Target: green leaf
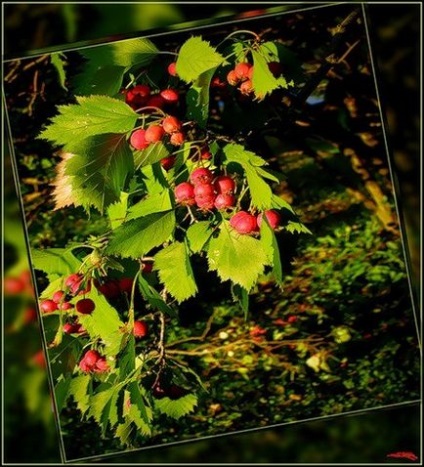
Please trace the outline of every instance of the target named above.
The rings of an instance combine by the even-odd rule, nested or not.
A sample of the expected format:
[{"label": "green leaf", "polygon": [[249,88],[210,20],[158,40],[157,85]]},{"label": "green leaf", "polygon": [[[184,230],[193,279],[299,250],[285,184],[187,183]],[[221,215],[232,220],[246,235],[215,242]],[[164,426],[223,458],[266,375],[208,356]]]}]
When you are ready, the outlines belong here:
[{"label": "green leaf", "polygon": [[209,266],[209,269],[217,271],[218,275],[223,281],[230,280],[234,283],[243,287],[248,291],[253,287],[268,261],[267,255],[260,241],[248,235],[243,235],[236,232],[230,225],[228,221],[223,221],[220,227],[220,231],[219,236],[210,240],[207,253]]},{"label": "green leaf", "polygon": [[169,293],[180,303],[193,296],[197,293],[197,287],[188,254],[186,243],[174,242],[155,255],[154,260],[154,270],[158,271],[160,281],[166,288]]},{"label": "green leaf", "polygon": [[159,412],[164,414],[174,419],[178,419],[184,416],[193,411],[196,406],[198,402],[196,394],[188,394],[178,399],[172,400],[167,397],[160,399],[155,399],[155,407]]},{"label": "green leaf", "polygon": [[188,83],[192,82],[198,79],[200,75],[212,69],[214,69],[225,62],[225,58],[212,47],[209,42],[204,40],[199,36],[189,38],[180,49],[176,65],[176,70],[179,77],[184,81]]},{"label": "green leaf", "polygon": [[260,230],[260,239],[265,251],[267,254],[269,263],[273,268],[273,274],[277,283],[281,285],[282,283],[282,268],[279,248],[277,240],[275,234],[268,221],[265,214],[262,219]]},{"label": "green leaf", "polygon": [[121,191],[125,186],[128,179],[132,174],[134,169],[132,152],[124,136],[119,134],[105,134],[87,138],[79,144],[77,155],[67,160],[65,172],[67,176],[72,177],[71,181],[74,203],[86,207],[93,206],[101,212],[110,205],[120,200]]},{"label": "green leaf", "polygon": [[312,234],[312,233],[304,224],[300,222],[288,221],[288,225],[284,227],[288,232],[293,233],[303,233]]},{"label": "green leaf", "polygon": [[126,336],[125,343],[122,347],[121,351],[118,357],[119,365],[119,380],[122,381],[126,380],[129,375],[135,370],[135,362],[136,358],[135,347],[135,339],[132,333],[130,335]]},{"label": "green leaf", "polygon": [[73,273],[78,270],[82,262],[76,258],[69,249],[63,248],[51,248],[43,250],[35,249],[31,251],[31,259],[34,269],[43,271],[50,276],[53,275],[59,275],[61,276]]},{"label": "green leaf", "polygon": [[169,190],[165,190],[160,193],[149,194],[146,198],[140,201],[134,205],[129,209],[126,221],[146,216],[150,214],[172,210],[174,208],[170,193],[172,192]]},{"label": "green leaf", "polygon": [[111,306],[103,295],[97,291],[96,287],[92,287],[89,293],[84,296],[94,301],[95,305],[94,311],[89,315],[78,314],[78,319],[81,324],[86,330],[92,339],[101,339],[104,344],[104,351],[105,355],[115,357],[120,349],[123,336],[121,329],[124,325],[119,316],[115,308]]},{"label": "green leaf", "polygon": [[57,383],[54,390],[55,394],[55,400],[58,412],[59,414],[65,406],[69,394],[69,390],[71,383],[72,379],[70,378],[63,378]]},{"label": "green leaf", "polygon": [[121,134],[129,132],[134,126],[138,117],[137,113],[129,106],[125,103],[119,100],[106,96],[99,96],[93,95],[86,97],[76,96],[77,104],[64,105],[58,106],[59,114],[53,117],[50,124],[40,133],[39,138],[47,140],[57,145],[61,145],[71,152],[75,152],[73,148],[78,148],[81,140],[93,136],[110,133],[117,133]]},{"label": "green leaf", "polygon": [[51,63],[55,68],[58,74],[60,86],[64,89],[67,90],[69,89],[66,87],[66,75],[64,67],[64,60],[62,59],[63,55],[62,53],[52,53],[50,57],[51,59]]},{"label": "green leaf", "polygon": [[277,42],[266,42],[260,45],[261,52],[267,57],[268,61],[273,61],[280,62],[283,70],[283,74],[288,81],[289,79],[288,85],[292,85],[291,81],[300,82],[304,81],[304,72],[302,67],[302,63],[293,51],[282,44]]},{"label": "green leaf", "polygon": [[125,192],[121,192],[120,200],[113,204],[109,206],[107,212],[111,225],[112,229],[115,229],[121,225],[124,221],[127,213],[128,199],[129,194]]},{"label": "green leaf", "polygon": [[292,214],[296,215],[295,211],[294,210],[290,204],[282,198],[274,194],[272,196],[272,203],[271,207],[273,208],[280,209],[286,209],[292,213]]},{"label": "green leaf", "polygon": [[134,152],[134,162],[136,169],[158,162],[162,159],[170,155],[168,150],[165,145],[161,141],[156,143],[152,144],[146,149]]},{"label": "green leaf", "polygon": [[188,91],[186,96],[187,110],[187,118],[196,121],[201,128],[205,128],[208,120],[209,112],[209,107],[210,85],[213,76],[216,70],[216,67],[201,74],[196,80]]},{"label": "green leaf", "polygon": [[268,62],[273,61],[266,58],[265,51],[260,48],[260,52],[253,50],[252,54],[254,65],[254,71],[252,81],[254,91],[257,98],[262,99],[279,87],[286,88],[288,87],[286,80],[283,77],[275,78],[268,66]]},{"label": "green leaf", "polygon": [[152,412],[151,408],[146,406],[144,399],[140,393],[140,389],[137,383],[133,382],[128,385],[130,405],[127,415],[128,419],[132,420],[134,423],[144,436],[151,436],[151,427],[150,423],[152,419]]},{"label": "green leaf", "polygon": [[137,65],[142,66],[147,65],[151,62],[158,52],[156,47],[149,39],[143,38],[137,38],[124,41],[115,42],[115,43],[81,49],[80,52],[88,61],[82,73],[75,78],[76,94],[85,95],[102,94],[112,96],[117,94],[122,86],[122,82],[125,72],[132,67]]},{"label": "green leaf", "polygon": [[101,426],[103,435],[105,434],[109,424],[112,426],[118,422],[118,412],[117,403],[119,387],[113,386],[95,394],[90,397],[90,407],[88,415],[93,417],[97,423]]},{"label": "green leaf", "polygon": [[241,165],[246,175],[251,197],[252,205],[260,210],[270,209],[272,204],[272,191],[270,187],[258,173],[258,165],[264,160],[252,152],[245,150],[243,146],[236,144],[227,144],[223,149],[227,162],[233,162]]},{"label": "green leaf", "polygon": [[203,248],[211,236],[213,232],[209,221],[200,221],[190,226],[187,231],[186,234],[190,249],[194,253],[199,253]]},{"label": "green leaf", "polygon": [[159,293],[139,274],[138,280],[140,292],[141,292],[144,298],[154,309],[158,309],[167,315],[172,318],[176,318],[177,316],[176,312],[168,305],[166,303]]},{"label": "green leaf", "polygon": [[90,405],[90,396],[88,392],[89,386],[91,379],[91,375],[80,375],[72,379],[69,386],[68,397],[73,397],[76,403],[78,408],[83,414],[89,409]]},{"label": "green leaf", "polygon": [[131,421],[127,420],[125,423],[119,424],[115,432],[115,436],[119,439],[122,445],[131,446],[131,435],[134,430],[134,426]]},{"label": "green leaf", "polygon": [[145,217],[129,221],[116,229],[110,242],[106,250],[106,254],[111,254],[123,257],[140,258],[154,248],[161,245],[171,237],[174,231],[176,222],[174,210],[171,211],[151,214]]},{"label": "green leaf", "polygon": [[247,315],[249,311],[249,298],[248,291],[244,288],[236,284],[235,283],[231,289],[233,298],[233,299],[238,302],[241,308],[244,313],[245,319],[247,319]]}]

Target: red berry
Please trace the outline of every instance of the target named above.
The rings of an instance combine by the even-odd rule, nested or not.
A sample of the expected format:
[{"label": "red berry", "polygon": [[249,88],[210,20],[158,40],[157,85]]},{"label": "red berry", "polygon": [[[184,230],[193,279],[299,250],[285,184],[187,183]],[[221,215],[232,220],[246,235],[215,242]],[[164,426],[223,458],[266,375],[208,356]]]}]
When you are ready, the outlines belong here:
[{"label": "red berry", "polygon": [[233,179],[231,177],[227,176],[220,176],[215,180],[214,185],[217,192],[217,193],[222,194],[230,194],[234,192],[235,188],[235,183]]},{"label": "red berry", "polygon": [[194,196],[197,197],[203,198],[208,197],[215,197],[215,190],[212,184],[208,183],[201,183],[203,184],[198,184],[194,186]]},{"label": "red berry", "polygon": [[297,316],[292,315],[288,317],[287,320],[288,323],[293,323],[297,321],[298,320]]},{"label": "red berry", "polygon": [[229,194],[218,194],[214,202],[214,206],[219,210],[225,209],[231,207],[235,205],[235,198],[233,195]]},{"label": "red berry", "polygon": [[[277,211],[273,210],[268,210],[264,212],[266,218],[269,224],[272,229],[276,229],[280,223],[281,218],[279,213]],[[263,217],[263,213],[260,213],[257,218],[257,223],[259,228],[261,226]]]},{"label": "red berry", "polygon": [[184,205],[194,205],[195,203],[194,197],[195,197],[194,193],[194,189],[193,185],[187,182],[183,182],[176,186],[174,191],[177,203],[180,203]]},{"label": "red berry", "polygon": [[210,160],[212,158],[212,154],[210,153],[209,149],[203,149],[200,156],[202,160]]},{"label": "red berry", "polygon": [[168,171],[175,165],[176,157],[174,156],[171,156],[161,159],[160,163],[164,170]]},{"label": "red berry", "polygon": [[151,261],[147,261],[149,262],[143,262],[142,267],[142,272],[146,274],[151,273],[153,269],[153,262]]},{"label": "red berry", "polygon": [[155,143],[161,140],[164,134],[164,130],[161,126],[157,125],[152,125],[147,128],[147,129],[145,133],[145,138],[146,142],[153,143]]},{"label": "red berry", "polygon": [[75,295],[78,293],[79,295],[83,295],[90,292],[91,288],[91,282],[89,281],[88,280],[86,284],[84,289],[83,287],[83,280],[74,283],[70,288],[71,293]]},{"label": "red berry", "polygon": [[239,89],[242,94],[245,95],[250,95],[253,91],[253,84],[251,80],[246,80],[241,84]]},{"label": "red berry", "polygon": [[116,298],[120,295],[120,289],[118,284],[117,281],[109,281],[102,284],[97,285],[97,288],[107,299],[111,299]]},{"label": "red berry", "polygon": [[41,307],[42,311],[46,313],[53,312],[57,310],[58,310],[58,305],[52,300],[48,300],[50,299],[42,301],[41,303]]},{"label": "red berry", "polygon": [[146,130],[142,129],[138,129],[140,130],[135,130],[131,135],[130,139],[130,143],[133,148],[137,150],[142,150],[147,148],[150,144],[150,142],[146,140]]},{"label": "red berry", "polygon": [[91,367],[95,365],[99,358],[101,358],[100,354],[95,350],[90,349],[90,350],[87,351],[83,358],[87,365]]},{"label": "red berry", "polygon": [[218,77],[214,77],[212,80],[211,85],[211,87],[218,88],[223,88],[225,86],[225,82],[221,81],[222,80]]},{"label": "red berry", "polygon": [[72,334],[77,333],[79,329],[79,325],[76,324],[66,323],[63,326],[63,332],[65,332],[67,334]]},{"label": "red berry", "polygon": [[238,80],[244,80],[248,79],[248,74],[252,66],[253,65],[251,65],[247,63],[240,63],[236,65],[234,69],[234,73]]},{"label": "red berry", "polygon": [[129,297],[131,295],[133,286],[133,279],[131,278],[124,277],[119,280],[119,288],[122,293],[126,293]]},{"label": "red berry", "polygon": [[146,336],[148,332],[148,326],[146,322],[144,321],[135,321],[134,324],[133,333],[136,338],[142,338]]},{"label": "red berry", "polygon": [[185,139],[184,134],[180,132],[174,132],[170,137],[170,143],[175,146],[180,146],[184,143]]},{"label": "red berry", "polygon": [[254,70],[254,66],[251,66],[248,72],[247,77],[248,80],[253,80]]},{"label": "red berry", "polygon": [[10,295],[14,295],[22,293],[26,289],[26,285],[24,281],[23,282],[20,278],[14,277],[6,277],[4,281],[4,287],[5,293]]},{"label": "red berry", "polygon": [[58,306],[59,309],[65,311],[74,308],[74,305],[68,302],[65,302],[58,304]]},{"label": "red berry", "polygon": [[231,70],[227,75],[227,82],[232,86],[236,86],[239,82],[240,80],[237,76],[235,72],[235,70]]},{"label": "red berry", "polygon": [[137,109],[141,107],[146,104],[147,99],[150,94],[150,87],[146,85],[138,85],[133,88],[128,90],[125,94],[125,102],[129,105],[134,109]]},{"label": "red berry", "polygon": [[94,311],[95,307],[95,303],[91,299],[87,298],[79,300],[76,304],[76,309],[79,313],[86,314],[90,314]]},{"label": "red berry", "polygon": [[155,107],[161,109],[162,109],[166,102],[165,101],[162,96],[158,95],[155,95],[150,98],[149,99],[146,104],[146,107]]},{"label": "red berry", "polygon": [[211,183],[213,179],[213,175],[211,171],[209,169],[205,168],[198,168],[193,171],[190,176],[190,181],[191,181],[193,185],[204,184],[209,184]]},{"label": "red berry", "polygon": [[33,322],[37,320],[37,313],[34,307],[29,307],[25,310],[24,317],[24,323],[27,324],[31,322]]},{"label": "red berry", "polygon": [[208,197],[195,197],[195,201],[197,206],[201,209],[206,210],[212,210],[214,207],[215,196],[210,196]]},{"label": "red berry", "polygon": [[166,89],[162,91],[161,90],[160,96],[168,103],[174,104],[178,102],[179,98],[178,92],[176,90],[172,89]]},{"label": "red berry", "polygon": [[162,126],[165,132],[169,134],[175,133],[181,129],[181,122],[176,117],[172,116],[168,116],[164,118],[162,122]]},{"label": "red berry", "polygon": [[53,295],[52,299],[55,303],[59,303],[63,301],[66,295],[64,291],[60,290],[56,292]]},{"label": "red berry", "polygon": [[76,274],[71,274],[70,277],[69,275],[65,281],[65,286],[69,288],[75,283],[83,281],[82,280],[84,275],[75,273]]},{"label": "red berry", "polygon": [[176,66],[176,62],[173,62],[169,64],[167,69],[169,74],[172,76],[177,76]]},{"label": "red berry", "polygon": [[233,216],[230,220],[230,224],[238,233],[243,234],[249,234],[253,232],[257,229],[257,222],[256,217],[249,213],[245,211],[240,211]]},{"label": "red berry", "polygon": [[89,365],[88,364],[85,359],[82,359],[79,364],[79,366],[82,371],[87,373],[91,371],[91,366]]},{"label": "red berry", "polygon": [[45,368],[46,366],[46,361],[45,357],[44,352],[45,351],[41,350],[34,355],[33,355],[32,359],[33,363],[42,368]]},{"label": "red berry", "polygon": [[94,366],[93,367],[93,371],[97,373],[101,373],[105,372],[109,370],[109,366],[107,362],[105,357],[100,357],[96,362]]}]

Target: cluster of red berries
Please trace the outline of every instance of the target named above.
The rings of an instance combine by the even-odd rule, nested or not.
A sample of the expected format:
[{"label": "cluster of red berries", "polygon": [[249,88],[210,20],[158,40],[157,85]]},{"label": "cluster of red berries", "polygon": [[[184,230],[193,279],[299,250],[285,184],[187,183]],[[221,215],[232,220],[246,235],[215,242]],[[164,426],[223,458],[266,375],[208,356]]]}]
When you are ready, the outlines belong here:
[{"label": "cluster of red berries", "polygon": [[182,131],[182,123],[176,116],[168,115],[159,122],[152,123],[145,129],[137,129],[131,134],[130,141],[132,147],[137,150],[143,150],[147,148],[152,144],[162,141],[165,136],[169,136],[169,142],[175,146],[179,146],[183,144],[185,140],[185,137]]},{"label": "cluster of red berries", "polygon": [[272,229],[276,229],[280,224],[281,218],[280,214],[276,211],[271,209],[259,214],[260,215],[256,216],[246,211],[240,211],[235,214],[230,220],[230,224],[238,233],[243,234],[251,234],[259,231],[263,218],[264,214],[269,224]]},{"label": "cluster of red berries", "polygon": [[234,193],[236,185],[234,180],[228,176],[222,175],[215,178],[213,173],[208,168],[196,168],[190,175],[190,182],[183,182],[176,186],[174,191],[177,202],[183,205],[190,206],[196,205],[200,210],[211,210],[215,208],[219,210],[226,209],[235,205],[235,200]]},{"label": "cluster of red berries", "polygon": [[146,106],[146,114],[152,110],[148,108],[159,108],[161,109],[169,105],[176,105],[179,100],[179,93],[174,89],[165,89],[153,95],[151,89],[148,85],[140,84],[128,90],[125,90],[125,102],[136,111]]},{"label": "cluster of red berries", "polygon": [[106,358],[101,356],[98,351],[94,350],[88,350],[80,361],[79,365],[81,370],[86,373],[90,373],[93,372],[97,373],[101,373],[105,372],[109,370],[109,366],[106,360]]},{"label": "cluster of red berries", "polygon": [[29,270],[25,270],[18,276],[6,276],[3,283],[4,285],[4,290],[5,294],[10,295],[26,294],[27,295],[33,296],[34,292],[31,280],[31,275]]},{"label": "cluster of red berries", "polygon": [[242,62],[237,64],[227,75],[227,82],[232,86],[239,86],[238,88],[242,94],[246,95],[250,95],[253,91],[253,84],[252,82],[254,70],[254,66],[246,62]]}]

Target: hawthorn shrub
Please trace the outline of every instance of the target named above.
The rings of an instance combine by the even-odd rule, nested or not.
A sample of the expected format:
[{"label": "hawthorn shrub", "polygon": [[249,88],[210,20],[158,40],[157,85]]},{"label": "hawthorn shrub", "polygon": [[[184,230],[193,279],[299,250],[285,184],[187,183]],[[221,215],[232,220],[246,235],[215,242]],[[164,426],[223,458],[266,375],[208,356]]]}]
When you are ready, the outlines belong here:
[{"label": "hawthorn shrub", "polygon": [[167,350],[170,329],[178,320],[180,306],[211,285],[198,279],[200,259],[221,286],[228,288],[243,317],[248,313],[250,293],[264,273],[269,274],[277,286],[282,284],[281,254],[277,239],[280,232],[309,233],[289,203],[272,190],[282,179],[282,174],[270,168],[267,160],[249,148],[243,132],[226,129],[225,121],[215,117],[223,100],[254,108],[272,108],[272,97],[276,91],[288,93],[301,83],[301,65],[285,67],[284,60],[294,55],[278,41],[266,41],[253,32],[241,40],[238,33],[231,33],[216,47],[197,35],[181,43],[177,53],[160,50],[147,38],[104,46],[101,53],[94,49],[82,52],[87,62],[78,78],[74,104],[62,104],[38,137],[61,149],[62,157],[54,184],[55,209],[68,211],[81,207],[89,214],[94,211],[107,220],[107,228],[83,242],[71,242],[63,248],[35,249],[32,258],[35,269],[44,273],[47,283],[39,298],[53,374],[56,382],[55,395],[59,412],[73,401],[84,419],[95,419],[105,436],[111,429],[122,444],[135,445],[139,435],[151,437],[153,420],[161,414],[171,419],[178,419],[196,409],[199,394],[208,390],[207,386],[189,366]]}]

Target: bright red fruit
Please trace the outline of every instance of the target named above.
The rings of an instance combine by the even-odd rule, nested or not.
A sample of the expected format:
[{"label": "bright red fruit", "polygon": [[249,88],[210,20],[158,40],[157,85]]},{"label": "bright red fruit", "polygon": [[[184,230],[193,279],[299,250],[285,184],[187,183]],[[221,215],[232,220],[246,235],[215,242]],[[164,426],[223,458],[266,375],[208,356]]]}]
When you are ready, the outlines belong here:
[{"label": "bright red fruit", "polygon": [[251,66],[248,72],[247,77],[248,80],[252,80],[253,79],[254,71],[254,66]]},{"label": "bright red fruit", "polygon": [[165,132],[169,134],[175,133],[181,129],[181,122],[176,117],[172,116],[168,116],[164,118],[162,122],[162,126]]},{"label": "bright red fruit", "polygon": [[240,80],[237,76],[235,72],[235,70],[231,70],[227,75],[227,82],[232,86],[236,86],[239,82]]},{"label": "bright red fruit", "polygon": [[42,311],[46,313],[53,312],[57,310],[58,310],[58,305],[52,300],[48,300],[50,299],[42,301],[41,303],[41,307]]},{"label": "bright red fruit", "polygon": [[240,92],[244,95],[250,95],[253,91],[253,84],[251,80],[245,80],[240,86]]},{"label": "bright red fruit", "polygon": [[175,165],[176,157],[174,156],[171,156],[161,159],[160,163],[164,170],[168,171]]},{"label": "bright red fruit", "polygon": [[76,309],[79,313],[86,314],[90,314],[94,311],[95,307],[95,303],[91,299],[87,298],[79,300],[76,304]]},{"label": "bright red fruit", "polygon": [[80,327],[81,326],[77,324],[65,323],[63,326],[63,332],[65,332],[67,334],[71,334],[78,333]]},{"label": "bright red fruit", "polygon": [[107,299],[111,299],[116,298],[120,295],[120,289],[118,284],[117,281],[112,280],[106,282],[102,284],[97,284],[97,288],[101,294],[102,293]]},{"label": "bright red fruit", "polygon": [[190,176],[190,181],[191,181],[193,185],[204,184],[209,184],[211,183],[213,179],[213,175],[211,171],[209,169],[205,168],[198,168],[193,171]]},{"label": "bright red fruit", "polygon": [[76,273],[74,274],[69,275],[65,281],[65,286],[69,288],[74,284],[82,281],[84,275]]},{"label": "bright red fruit", "polygon": [[130,139],[130,143],[133,148],[137,150],[142,150],[147,148],[150,144],[150,142],[146,140],[146,130],[142,129],[138,129],[140,130],[135,130],[131,135]]},{"label": "bright red fruit", "polygon": [[184,134],[180,132],[174,132],[170,137],[170,143],[175,146],[180,146],[184,143],[185,139]]},{"label": "bright red fruit", "polygon": [[142,272],[146,274],[151,273],[153,269],[153,262],[151,261],[145,261],[147,262],[143,262],[142,267]]},{"label": "bright red fruit", "polygon": [[149,96],[151,91],[149,86],[145,85],[138,85],[133,88],[128,90],[125,94],[125,102],[129,105],[134,109],[137,109],[141,107],[146,104],[147,99]]},{"label": "bright red fruit", "polygon": [[253,65],[251,65],[247,63],[240,63],[235,66],[234,71],[235,76],[239,79],[237,80],[243,80],[248,79],[248,74],[252,66]]},{"label": "bright red fruit", "polygon": [[94,366],[98,360],[100,358],[101,358],[100,354],[95,350],[90,349],[90,350],[87,351],[83,358],[87,364],[87,365],[92,366]]},{"label": "bright red fruit", "polygon": [[125,293],[129,296],[131,295],[133,286],[133,280],[132,278],[124,277],[119,280],[119,287],[121,291],[121,292]]},{"label": "bright red fruit", "polygon": [[83,287],[83,281],[82,279],[78,282],[76,282],[71,285],[70,290],[75,296],[78,292],[79,295],[83,295],[91,291],[91,281],[87,281],[85,288],[81,288]]},{"label": "bright red fruit", "polygon": [[59,303],[63,301],[66,295],[64,291],[59,290],[53,294],[52,299],[55,303]]},{"label": "bright red fruit", "polygon": [[107,362],[105,357],[100,357],[96,362],[92,369],[93,369],[94,372],[99,373],[105,372],[109,370],[109,366]]},{"label": "bright red fruit", "polygon": [[215,198],[214,205],[218,210],[226,209],[235,205],[235,198],[233,195],[229,194],[220,194]]},{"label": "bright red fruit", "polygon": [[210,160],[212,157],[212,155],[209,149],[203,149],[201,152],[201,159],[206,160]]},{"label": "bright red fruit", "polygon": [[194,196],[203,198],[208,197],[215,197],[215,190],[212,184],[208,183],[201,183],[194,186]]},{"label": "bright red fruit", "polygon": [[257,229],[257,222],[256,217],[249,213],[245,211],[240,211],[233,216],[230,220],[230,224],[238,233],[243,234],[249,234],[253,232]]},{"label": "bright red fruit", "polygon": [[166,89],[162,91],[161,90],[160,96],[168,103],[174,104],[178,102],[179,98],[178,92],[176,90],[172,89]]},{"label": "bright red fruit", "polygon": [[142,338],[146,336],[148,332],[148,326],[146,322],[144,321],[134,321],[134,324],[133,333],[136,338]]},{"label": "bright red fruit", "polygon": [[269,224],[272,229],[276,229],[279,225],[281,220],[280,214],[277,211],[273,210],[268,210],[263,213],[260,213],[257,218],[257,223],[259,228],[260,227],[262,223],[263,215],[264,214]]},{"label": "bright red fruit", "polygon": [[6,277],[4,281],[4,287],[5,293],[9,294],[10,295],[14,295],[22,293],[26,289],[26,285],[24,281],[23,282],[20,278],[14,277]]},{"label": "bright red fruit", "polygon": [[29,307],[25,310],[24,317],[24,323],[27,324],[31,322],[33,322],[37,320],[37,313],[34,307]]},{"label": "bright red fruit", "polygon": [[172,76],[177,76],[176,66],[176,62],[171,62],[173,63],[170,63],[167,69],[169,74]]},{"label": "bright red fruit", "polygon": [[74,305],[68,302],[58,303],[58,308],[63,311],[65,311],[74,308]]},{"label": "bright red fruit", "polygon": [[146,141],[150,143],[155,143],[161,140],[164,135],[164,130],[161,126],[157,125],[152,125],[147,128],[147,129],[144,136]]},{"label": "bright red fruit", "polygon": [[287,320],[288,323],[294,323],[298,320],[297,316],[292,315],[288,317]]},{"label": "bright red fruit", "polygon": [[41,350],[34,355],[33,355],[32,359],[33,363],[42,368],[45,368],[46,366],[46,361],[45,357],[44,352],[45,351]]},{"label": "bright red fruit", "polygon": [[206,210],[212,210],[214,207],[215,196],[207,196],[205,197],[195,197],[195,201],[197,206],[201,209]]},{"label": "bright red fruit", "polygon": [[235,183],[233,179],[231,177],[227,176],[218,176],[214,183],[215,190],[216,188],[217,193],[222,194],[231,194],[234,192],[235,188]]},{"label": "bright red fruit", "polygon": [[155,107],[161,109],[162,109],[166,102],[165,101],[162,96],[158,95],[153,95],[155,96],[150,97],[146,104],[146,107]]},{"label": "bright red fruit", "polygon": [[183,182],[176,186],[174,191],[176,199],[177,202],[180,203],[184,205],[194,205],[195,203],[194,197],[195,197],[193,185],[187,182]]}]

